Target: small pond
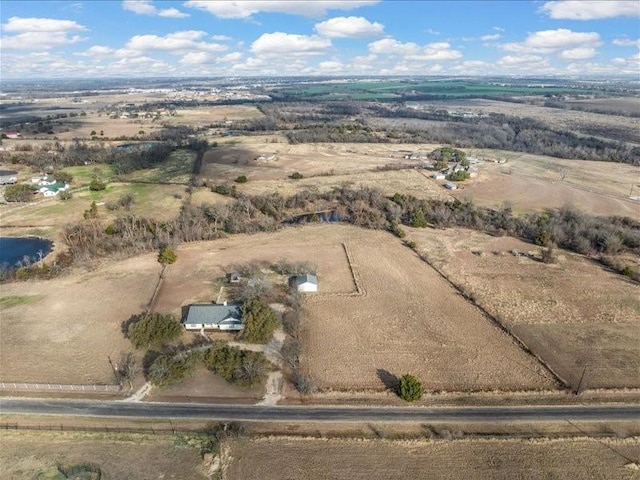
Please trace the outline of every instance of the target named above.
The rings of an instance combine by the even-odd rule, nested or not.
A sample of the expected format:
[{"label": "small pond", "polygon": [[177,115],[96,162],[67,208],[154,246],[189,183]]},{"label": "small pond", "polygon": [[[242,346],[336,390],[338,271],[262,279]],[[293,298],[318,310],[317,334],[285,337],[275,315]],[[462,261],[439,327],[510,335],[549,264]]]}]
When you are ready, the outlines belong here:
[{"label": "small pond", "polygon": [[19,261],[23,264],[32,263],[40,259],[40,251],[42,258],[51,252],[53,244],[50,240],[36,237],[0,237],[0,267],[5,269],[19,266]]},{"label": "small pond", "polygon": [[115,150],[124,151],[128,151],[136,149],[149,149],[159,144],[156,142],[139,142],[137,143],[133,143],[123,144],[115,146]]},{"label": "small pond", "polygon": [[342,221],[342,219],[339,214],[335,211],[324,211],[320,212],[301,214],[293,217],[284,222],[290,224],[299,224],[319,222],[327,222],[334,223]]}]

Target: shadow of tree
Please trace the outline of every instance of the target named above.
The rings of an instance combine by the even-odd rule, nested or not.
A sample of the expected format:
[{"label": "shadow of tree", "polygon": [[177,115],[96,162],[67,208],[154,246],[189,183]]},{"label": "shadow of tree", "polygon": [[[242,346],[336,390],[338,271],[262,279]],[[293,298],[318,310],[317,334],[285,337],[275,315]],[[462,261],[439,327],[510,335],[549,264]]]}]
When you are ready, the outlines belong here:
[{"label": "shadow of tree", "polygon": [[128,331],[131,325],[138,322],[140,320],[141,316],[140,314],[135,314],[137,315],[133,315],[127,320],[122,322],[121,325],[121,331],[125,337],[125,338],[129,338],[128,335]]},{"label": "shadow of tree", "polygon": [[387,389],[395,393],[398,389],[399,385],[399,378],[395,375],[388,371],[384,369],[377,369],[377,375],[385,387]]}]

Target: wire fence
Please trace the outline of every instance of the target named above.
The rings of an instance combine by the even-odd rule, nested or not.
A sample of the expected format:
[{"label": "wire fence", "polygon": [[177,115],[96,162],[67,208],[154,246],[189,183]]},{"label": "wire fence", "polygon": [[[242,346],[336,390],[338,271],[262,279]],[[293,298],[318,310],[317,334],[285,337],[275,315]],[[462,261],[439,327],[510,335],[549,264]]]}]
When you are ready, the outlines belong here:
[{"label": "wire fence", "polygon": [[78,426],[58,424],[49,424],[45,425],[37,424],[30,424],[6,423],[0,423],[0,430],[18,430],[41,431],[85,432],[114,433],[148,434],[157,435],[186,435],[199,433],[197,429],[190,430],[186,429],[178,429],[171,427],[143,427],[89,426]]},{"label": "wire fence", "polygon": [[51,391],[60,392],[83,392],[110,393],[119,392],[123,389],[121,385],[78,385],[60,384],[38,383],[10,382],[0,382],[0,390],[37,391],[47,392]]}]

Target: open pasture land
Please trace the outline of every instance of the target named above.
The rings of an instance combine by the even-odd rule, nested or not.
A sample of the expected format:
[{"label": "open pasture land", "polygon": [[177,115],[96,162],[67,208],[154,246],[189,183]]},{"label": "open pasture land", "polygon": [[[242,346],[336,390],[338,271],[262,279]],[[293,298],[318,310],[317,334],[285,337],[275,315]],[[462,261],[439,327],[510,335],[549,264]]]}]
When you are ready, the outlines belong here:
[{"label": "open pasture land", "polygon": [[599,112],[606,112],[612,114],[617,114],[628,115],[633,114],[637,115],[640,111],[640,98],[636,97],[628,97],[624,98],[608,98],[586,99],[580,99],[566,100],[562,102],[571,108],[575,107],[583,109],[593,109]]},{"label": "open pasture land", "polygon": [[172,124],[179,124],[194,127],[199,127],[206,126],[212,123],[228,121],[233,122],[229,125],[232,129],[234,121],[252,120],[264,116],[255,106],[243,105],[221,105],[219,106],[210,106],[177,110],[175,116],[163,118],[163,123]]},{"label": "open pasture land", "polygon": [[419,377],[425,389],[431,391],[552,389],[554,383],[548,372],[462,297],[432,269],[396,238],[385,232],[364,230],[344,225],[329,226],[321,225],[300,229],[309,238],[322,238],[325,243],[346,243],[362,295],[333,295],[325,289],[322,269],[319,276],[319,295],[309,295],[305,301],[306,319],[303,330],[303,368],[318,384],[322,390],[359,391],[384,391],[390,377],[410,373]]},{"label": "open pasture land", "polygon": [[[66,478],[56,474],[58,464],[67,467],[89,464],[100,468],[102,479],[126,479],[153,480],[161,478],[168,479],[207,479],[206,474],[198,447],[176,444],[176,437],[160,435],[91,433],[79,432],[19,431],[4,431],[0,440],[0,477],[7,479],[24,480],[38,479],[42,480]],[[77,477],[72,478],[96,478],[94,477]]]},{"label": "open pasture land", "polygon": [[515,478],[536,480],[542,478],[581,480],[601,479],[632,480],[638,472],[625,466],[631,463],[625,456],[638,461],[640,445],[637,439],[600,441],[584,439],[548,440],[484,440],[430,441],[422,440],[408,441],[277,438],[273,437],[246,441],[234,441],[227,453],[228,458],[225,478],[232,480],[272,480],[284,478],[289,480],[342,479],[346,480],[391,479],[441,479],[485,478],[510,480]]},{"label": "open pasture land", "polygon": [[310,144],[295,144],[247,142],[239,138],[234,145],[224,144],[207,152],[201,172],[201,177],[216,182],[231,181],[240,175],[246,175],[250,180],[280,180],[285,179],[294,172],[298,172],[308,177],[323,175],[345,175],[372,170],[389,164],[420,165],[422,162],[403,160],[404,155],[416,151],[431,151],[439,145],[357,144],[338,143]]},{"label": "open pasture land", "polygon": [[479,177],[471,182],[464,182],[461,189],[453,193],[457,198],[471,199],[478,204],[500,209],[508,201],[517,212],[533,211],[572,205],[588,213],[599,215],[620,215],[640,219],[640,203],[629,198],[632,182],[634,195],[640,195],[640,187],[637,183],[640,176],[640,167],[617,163],[576,160],[566,160],[534,155],[491,150],[469,150],[470,154],[482,158],[508,160],[503,164],[487,162],[481,165]]},{"label": "open pasture land", "polygon": [[238,191],[251,195],[256,195],[276,193],[286,196],[292,195],[302,190],[317,189],[321,191],[328,191],[335,187],[346,186],[357,189],[362,187],[375,188],[382,190],[385,195],[392,196],[398,191],[422,199],[431,199],[435,198],[444,199],[450,198],[449,191],[445,189],[437,182],[429,178],[430,171],[422,169],[402,169],[404,170],[368,171],[341,175],[319,176],[294,180],[286,178],[275,180],[253,180],[243,184],[237,185]]},{"label": "open pasture land", "polygon": [[120,137],[139,137],[143,139],[148,135],[161,130],[163,128],[161,122],[140,118],[132,119],[110,118],[108,114],[89,113],[87,116],[80,116],[69,119],[65,119],[51,120],[54,127],[55,136],[64,141],[68,141],[77,138],[89,139],[94,137],[101,138],[114,139]]},{"label": "open pasture land", "polygon": [[[468,99],[460,100],[453,99],[445,101],[414,102],[417,104],[428,105],[453,111],[470,112],[481,114],[495,113],[518,117],[529,118],[539,121],[551,127],[591,136],[636,143],[640,143],[640,118],[632,118],[619,115],[607,115],[596,113],[545,107],[540,105],[533,105],[526,103],[517,103],[483,99]],[[607,103],[613,100],[619,101],[624,99],[606,99]],[[636,98],[636,112],[638,109],[638,102]],[[628,101],[622,102],[628,105]]]},{"label": "open pasture land", "polygon": [[539,247],[508,237],[494,237],[475,231],[459,229],[436,230],[410,229],[409,238],[417,243],[421,252],[457,285],[474,297],[477,303],[497,318],[519,337],[526,345],[574,388],[579,382],[584,366],[588,366],[581,388],[640,387],[640,287],[624,277],[610,272],[579,255],[564,251],[557,250],[557,264],[545,264],[523,256],[515,256],[510,253],[513,249],[539,254]]},{"label": "open pasture land", "polygon": [[61,200],[57,197],[47,198],[38,195],[32,203],[24,204],[8,204],[0,207],[0,213],[3,227],[39,227],[52,226],[59,230],[66,225],[82,220],[84,211],[88,209],[94,200],[98,206],[98,216],[102,219],[110,219],[126,211],[122,210],[111,211],[105,207],[108,202],[116,202],[125,195],[131,195],[134,201],[129,211],[134,214],[160,220],[167,220],[176,216],[179,212],[182,202],[181,197],[185,195],[184,187],[179,185],[139,184],[129,183],[109,183],[104,191],[91,191],[87,188],[73,192],[73,198],[65,201]]},{"label": "open pasture land", "polygon": [[[178,261],[167,268],[156,302],[156,311],[180,314],[182,306],[191,303],[216,301],[221,286],[228,290],[224,277],[238,265],[257,262],[275,263],[278,259],[285,258],[291,261],[308,261],[316,264],[318,268],[318,275],[322,283],[322,291],[328,293],[351,293],[356,291],[344,248],[340,241],[348,241],[348,236],[342,239],[338,236],[332,235],[332,227],[328,226],[289,228],[272,233],[261,233],[253,235],[238,235],[214,241],[196,242],[181,245],[178,250]],[[286,285],[286,278],[282,278],[282,284]]]},{"label": "open pasture land", "polygon": [[0,326],[0,381],[76,384],[112,384],[116,382],[108,358],[117,361],[122,353],[131,351],[132,347],[121,331],[121,323],[131,316],[145,309],[154,291],[160,270],[155,254],[149,254],[107,265],[90,272],[79,270],[54,280],[10,283],[2,286],[1,297],[30,297],[28,302],[21,302],[2,310]]},{"label": "open pasture land", "polygon": [[137,170],[129,174],[119,177],[119,179],[126,181],[171,184],[188,184],[192,175],[195,157],[196,153],[185,149],[178,149],[171,153],[168,159],[148,169]]},{"label": "open pasture land", "polygon": [[232,197],[223,195],[210,191],[212,190],[208,187],[200,187],[192,189],[191,199],[190,204],[194,206],[199,206],[207,204],[217,204],[219,203],[228,204],[232,203],[236,200]]}]

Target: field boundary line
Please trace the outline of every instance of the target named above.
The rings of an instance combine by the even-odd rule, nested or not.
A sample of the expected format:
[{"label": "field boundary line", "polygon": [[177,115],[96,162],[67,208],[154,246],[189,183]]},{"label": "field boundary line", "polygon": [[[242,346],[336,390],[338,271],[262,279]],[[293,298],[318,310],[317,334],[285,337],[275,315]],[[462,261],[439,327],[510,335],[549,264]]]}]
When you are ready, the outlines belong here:
[{"label": "field boundary line", "polygon": [[166,267],[167,269],[167,264],[163,264],[160,274],[153,293],[150,300],[148,304],[148,312],[152,312],[156,302],[159,291],[162,285],[165,273]]},{"label": "field boundary line", "polygon": [[553,370],[549,364],[536,354],[515,334],[493,315],[471,298],[460,286],[455,283],[442,271],[433,264],[425,255],[421,255],[417,252],[415,252],[420,259],[432,268],[448,283],[471,304],[477,308],[485,317],[489,319],[491,323],[508,336],[527,354],[536,360],[553,378],[557,385],[567,390],[571,389],[571,385],[563,378],[559,374]]},{"label": "field boundary line", "polygon": [[38,383],[14,382],[0,382],[0,390],[32,390],[39,391],[82,392],[120,392],[122,389],[121,385],[108,385],[86,384],[81,385],[73,384],[60,384]]},{"label": "field boundary line", "polygon": [[90,432],[113,433],[149,434],[156,435],[190,435],[199,434],[200,430],[194,430],[170,428],[138,427],[127,427],[87,426],[79,426],[58,424],[54,425],[40,425],[12,423],[0,423],[0,430],[20,430],[43,431]]},{"label": "field boundary line", "polygon": [[359,273],[355,270],[353,259],[348,247],[345,242],[341,242],[341,244],[345,253],[350,272],[355,286],[357,295],[366,296],[366,291],[361,285],[359,277]]}]

